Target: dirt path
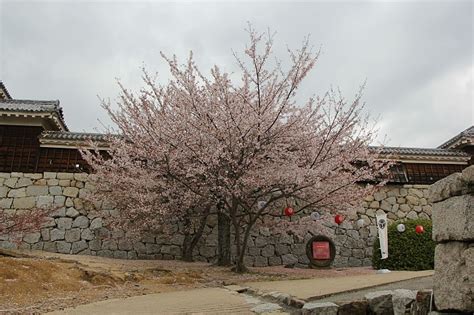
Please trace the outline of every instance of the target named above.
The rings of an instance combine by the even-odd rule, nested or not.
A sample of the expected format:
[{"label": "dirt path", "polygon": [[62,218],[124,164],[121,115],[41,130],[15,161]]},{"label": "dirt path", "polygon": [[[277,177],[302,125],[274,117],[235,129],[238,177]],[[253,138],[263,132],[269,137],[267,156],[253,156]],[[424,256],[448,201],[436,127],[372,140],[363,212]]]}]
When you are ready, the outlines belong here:
[{"label": "dirt path", "polygon": [[129,297],[186,290],[198,288],[218,288],[226,285],[247,282],[330,277],[336,278],[351,275],[364,275],[375,274],[370,268],[355,268],[322,270],[306,269],[291,269],[280,267],[250,268],[251,272],[243,275],[236,274],[224,267],[217,267],[207,263],[187,263],[179,261],[123,260],[89,256],[66,255],[29,251],[18,251],[29,257],[0,257],[0,314],[43,313],[95,302],[114,299],[125,299]]}]

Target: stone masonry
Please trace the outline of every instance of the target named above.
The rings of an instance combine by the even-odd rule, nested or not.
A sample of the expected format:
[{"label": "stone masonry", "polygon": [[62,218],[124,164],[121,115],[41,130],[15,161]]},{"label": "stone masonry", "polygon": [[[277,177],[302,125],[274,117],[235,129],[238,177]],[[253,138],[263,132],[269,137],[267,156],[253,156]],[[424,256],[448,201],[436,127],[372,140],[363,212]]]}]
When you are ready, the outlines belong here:
[{"label": "stone masonry", "polygon": [[[71,254],[81,254],[133,259],[176,259],[180,257],[183,238],[180,227],[176,225],[172,238],[161,235],[144,235],[140,242],[130,242],[123,231],[110,231],[102,226],[102,217],[117,214],[112,206],[105,201],[100,204],[92,204],[85,199],[86,194],[94,190],[87,174],[81,173],[62,173],[46,172],[44,173],[0,173],[0,211],[29,211],[36,207],[52,207],[57,209],[39,232],[25,235],[19,247],[24,248]],[[366,197],[359,208],[339,226],[332,222],[324,222],[324,232],[316,230],[309,231],[302,239],[287,233],[275,233],[266,228],[261,228],[252,233],[245,260],[248,266],[291,265],[307,265],[306,243],[313,235],[322,233],[333,239],[336,245],[336,255],[334,266],[340,267],[353,266],[371,266],[371,260],[373,243],[377,236],[375,221],[376,212],[385,211],[390,220],[399,220],[421,218],[431,219],[432,205],[427,201],[428,185],[390,185],[371,196]],[[194,258],[198,261],[214,262],[217,254],[217,218],[211,218],[206,226],[204,234],[195,251]],[[0,237],[0,247],[11,248],[16,247],[7,234]],[[358,227],[355,222],[361,217],[365,223],[363,227]],[[97,215],[96,208],[101,213]]]},{"label": "stone masonry", "polygon": [[461,173],[455,173],[433,184],[430,189],[430,201],[434,202],[433,211],[433,240],[437,242],[435,253],[434,298],[437,309],[443,311],[459,311],[469,313],[474,312],[474,166],[470,166]]}]

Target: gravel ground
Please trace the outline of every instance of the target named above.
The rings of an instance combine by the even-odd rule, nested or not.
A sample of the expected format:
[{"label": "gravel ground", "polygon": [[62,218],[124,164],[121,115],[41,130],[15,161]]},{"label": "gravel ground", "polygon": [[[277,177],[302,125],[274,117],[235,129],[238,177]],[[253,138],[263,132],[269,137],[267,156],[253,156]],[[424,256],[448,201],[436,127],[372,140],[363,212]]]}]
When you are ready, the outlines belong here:
[{"label": "gravel ground", "polygon": [[317,300],[319,302],[340,302],[360,300],[364,298],[365,294],[376,291],[388,290],[403,289],[416,290],[429,289],[433,289],[433,276],[419,278],[408,280],[402,281],[385,285],[359,290],[352,292],[337,294],[324,298]]}]

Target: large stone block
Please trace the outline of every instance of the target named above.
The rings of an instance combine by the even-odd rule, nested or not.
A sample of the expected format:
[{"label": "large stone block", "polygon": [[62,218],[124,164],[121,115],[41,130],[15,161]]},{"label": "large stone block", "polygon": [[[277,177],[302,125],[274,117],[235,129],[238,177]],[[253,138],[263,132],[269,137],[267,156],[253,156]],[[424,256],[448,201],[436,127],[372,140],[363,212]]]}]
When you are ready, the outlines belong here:
[{"label": "large stone block", "polygon": [[437,202],[454,196],[472,193],[474,188],[473,181],[474,183],[474,165],[464,169],[462,173],[455,173],[448,176],[438,181],[430,186],[429,191],[429,202]]},{"label": "large stone block", "polygon": [[393,291],[375,291],[377,292],[372,292],[365,295],[366,300],[367,300],[369,305],[369,309],[375,314],[382,315],[392,315],[393,313],[392,295]]},{"label": "large stone block", "polygon": [[463,195],[461,196],[456,196],[434,204],[432,212],[433,228],[433,239],[438,242],[453,240],[457,241],[466,240],[474,240],[474,195]]},{"label": "large stone block", "polygon": [[63,191],[63,195],[69,197],[77,197],[78,193],[79,193],[79,189],[75,187],[65,187]]},{"label": "large stone block", "polygon": [[57,241],[56,244],[57,252],[62,253],[69,254],[71,249],[71,244],[64,241]]},{"label": "large stone block", "polygon": [[48,188],[47,186],[31,185],[26,188],[26,191],[27,195],[32,196],[39,196],[48,195]]},{"label": "large stone block", "polygon": [[80,229],[76,228],[72,228],[74,229],[67,230],[65,233],[65,240],[70,243],[79,241],[81,238],[81,233]]},{"label": "large stone block", "polygon": [[75,242],[72,244],[72,248],[71,250],[72,254],[76,254],[88,248],[88,245],[86,241],[82,240],[80,241]]},{"label": "large stone block", "polygon": [[306,315],[310,315],[314,314],[321,315],[337,315],[338,313],[338,305],[335,304],[331,302],[308,302],[303,305],[303,306],[301,310],[301,314]]},{"label": "large stone block", "polygon": [[436,245],[435,256],[434,291],[434,299],[438,310],[454,310],[466,312],[474,312],[474,244],[466,242],[449,242]]},{"label": "large stone block", "polygon": [[411,308],[411,306],[415,300],[416,296],[416,291],[409,290],[403,289],[396,289],[398,290],[394,290],[392,296],[392,300],[394,315],[404,315],[409,313]]},{"label": "large stone block", "polygon": [[51,241],[62,240],[64,240],[65,235],[65,231],[63,230],[58,229],[54,229],[50,231],[50,237]]},{"label": "large stone block", "polygon": [[13,204],[13,208],[20,209],[30,209],[34,207],[36,201],[34,197],[24,197],[22,198],[14,198]]}]

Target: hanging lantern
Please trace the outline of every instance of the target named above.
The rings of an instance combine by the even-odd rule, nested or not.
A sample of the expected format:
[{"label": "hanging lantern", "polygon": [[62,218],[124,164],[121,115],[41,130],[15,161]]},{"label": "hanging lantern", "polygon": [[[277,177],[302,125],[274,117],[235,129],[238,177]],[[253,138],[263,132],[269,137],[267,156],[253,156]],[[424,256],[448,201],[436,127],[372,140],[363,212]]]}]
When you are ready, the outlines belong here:
[{"label": "hanging lantern", "polygon": [[417,234],[421,234],[424,233],[424,227],[421,225],[417,225],[415,229],[415,230]]},{"label": "hanging lantern", "polygon": [[334,219],[335,220],[335,224],[336,222],[339,226],[344,220],[344,217],[343,216],[338,214],[339,215],[336,215]]},{"label": "hanging lantern", "polygon": [[294,209],[290,207],[286,207],[284,210],[284,214],[287,216],[292,216],[294,213]]},{"label": "hanging lantern", "polygon": [[362,228],[365,224],[365,223],[364,219],[360,219],[356,221],[357,227]]},{"label": "hanging lantern", "polygon": [[320,219],[321,216],[319,212],[315,211],[316,212],[312,212],[310,216],[312,220],[316,221]]},{"label": "hanging lantern", "polygon": [[401,233],[403,233],[406,229],[405,225],[401,223],[397,225],[397,231]]}]

